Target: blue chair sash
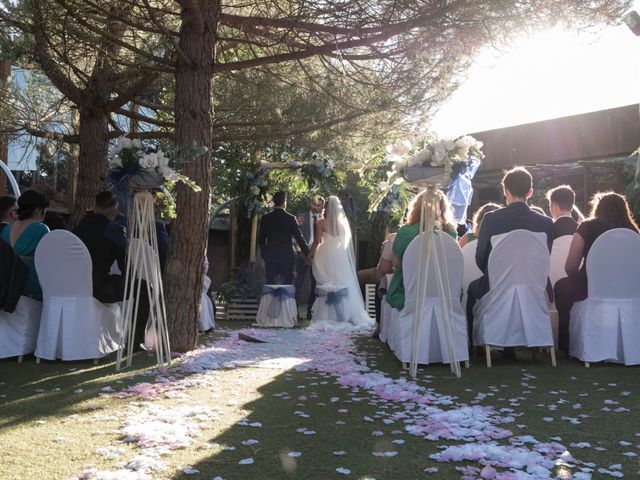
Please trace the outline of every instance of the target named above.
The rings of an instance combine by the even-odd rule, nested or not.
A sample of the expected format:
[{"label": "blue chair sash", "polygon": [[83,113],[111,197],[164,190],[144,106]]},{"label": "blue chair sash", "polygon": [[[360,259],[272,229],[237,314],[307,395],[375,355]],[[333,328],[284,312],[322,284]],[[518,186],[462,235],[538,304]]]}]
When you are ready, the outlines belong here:
[{"label": "blue chair sash", "polygon": [[266,294],[273,296],[267,311],[267,315],[271,318],[278,318],[281,312],[283,300],[295,298],[295,290],[293,286],[273,287],[265,285],[263,288],[263,295]]},{"label": "blue chair sash", "polygon": [[325,303],[334,307],[336,314],[336,318],[337,322],[344,322],[345,320],[342,308],[340,308],[342,303],[342,299],[348,295],[348,288],[345,287],[339,290],[333,291],[326,291],[320,288],[316,288],[316,297],[325,297]]}]

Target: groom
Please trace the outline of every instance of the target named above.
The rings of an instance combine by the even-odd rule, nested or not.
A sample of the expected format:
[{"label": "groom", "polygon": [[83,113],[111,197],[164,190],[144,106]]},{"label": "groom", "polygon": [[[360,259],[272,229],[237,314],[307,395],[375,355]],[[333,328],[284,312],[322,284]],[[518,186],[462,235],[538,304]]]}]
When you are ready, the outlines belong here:
[{"label": "groom", "polygon": [[278,274],[282,277],[283,284],[288,285],[293,283],[294,261],[294,253],[291,239],[295,239],[298,245],[304,254],[308,254],[309,249],[302,235],[295,216],[286,211],[286,193],[278,190],[273,196],[274,210],[263,216],[260,223],[260,230],[258,240],[265,265],[266,284],[274,284]]},{"label": "groom", "polygon": [[[309,211],[298,215],[298,224],[300,225],[302,233],[309,247],[313,244],[315,233],[315,225],[317,220],[321,217],[325,202],[324,198],[320,196],[313,196],[311,200]],[[307,305],[307,319],[311,320],[311,310],[315,297],[315,290],[316,284],[311,266],[305,262],[304,258],[299,258],[297,262],[296,269],[297,276],[295,281],[297,301],[300,303],[300,294],[302,290],[305,278],[308,272],[310,283],[310,292]]]}]

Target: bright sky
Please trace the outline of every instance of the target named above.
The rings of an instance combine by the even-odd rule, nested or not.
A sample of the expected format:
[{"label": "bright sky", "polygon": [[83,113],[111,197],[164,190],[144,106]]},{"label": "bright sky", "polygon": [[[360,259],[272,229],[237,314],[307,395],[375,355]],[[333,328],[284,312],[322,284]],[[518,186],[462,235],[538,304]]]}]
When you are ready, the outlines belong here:
[{"label": "bright sky", "polygon": [[[467,80],[454,94],[448,103],[442,106],[432,122],[431,129],[443,136],[452,136],[621,106],[640,102],[640,38],[636,36],[624,25],[581,34],[565,31],[558,27],[519,41],[506,52],[486,51],[482,53],[468,73]],[[640,11],[640,0],[636,4],[636,9]]]}]

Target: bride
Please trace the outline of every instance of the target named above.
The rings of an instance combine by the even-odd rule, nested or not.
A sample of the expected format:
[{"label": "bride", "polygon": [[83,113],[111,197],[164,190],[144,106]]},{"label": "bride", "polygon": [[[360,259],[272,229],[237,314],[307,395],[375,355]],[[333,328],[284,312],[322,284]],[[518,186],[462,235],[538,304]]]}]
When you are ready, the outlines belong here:
[{"label": "bride", "polygon": [[314,235],[315,239],[310,249],[308,260],[312,260],[312,267],[317,287],[344,286],[347,290],[346,296],[340,301],[345,302],[344,311],[347,318],[335,320],[336,316],[330,314],[332,307],[325,305],[323,297],[317,298],[313,306],[312,322],[309,328],[314,329],[347,329],[351,330],[372,327],[375,321],[370,318],[365,309],[357,277],[354,251],[350,227],[342,205],[338,197],[330,196],[325,206],[324,218],[319,219],[316,223]]}]

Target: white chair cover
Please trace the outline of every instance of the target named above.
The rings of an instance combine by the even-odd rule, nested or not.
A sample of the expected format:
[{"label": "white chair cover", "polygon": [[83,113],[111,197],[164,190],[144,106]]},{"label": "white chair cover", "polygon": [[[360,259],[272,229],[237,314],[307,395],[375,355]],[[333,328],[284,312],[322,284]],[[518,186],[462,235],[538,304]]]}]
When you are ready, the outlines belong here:
[{"label": "white chair cover", "polygon": [[13,313],[9,313],[4,311],[0,311],[0,358],[5,358],[30,354],[35,351],[42,309],[42,303],[38,301],[25,296],[21,296]]},{"label": "white chair cover", "polygon": [[462,253],[464,261],[463,288],[463,292],[462,305],[464,310],[466,308],[467,298],[467,290],[470,283],[474,280],[482,276],[482,272],[476,264],[475,255],[477,247],[477,240],[473,240],[462,246]]},{"label": "white chair cover", "polygon": [[205,275],[203,285],[203,290],[201,298],[201,310],[199,322],[199,331],[205,332],[215,327],[215,315],[214,306],[212,301],[208,294],[208,290],[211,284],[211,279]]},{"label": "white chair cover", "polygon": [[615,229],[604,233],[595,241],[587,257],[588,298],[583,301],[575,303],[571,311],[570,330],[570,354],[585,362],[610,361],[631,365],[640,364],[640,236],[629,229]]},{"label": "white chair cover", "polygon": [[[565,265],[573,236],[571,235],[565,235],[555,239],[552,247],[550,265],[549,279],[552,286],[559,280],[566,277]],[[554,302],[549,305],[549,311],[552,327],[555,348],[557,348],[559,343],[559,315]]]},{"label": "white chair cover", "polygon": [[573,237],[570,235],[565,235],[559,237],[554,240],[551,252],[549,277],[552,287],[560,279],[566,277],[565,265],[571,243]]},{"label": "white chair cover", "polygon": [[[449,287],[451,294],[449,301],[452,308],[454,338],[457,361],[468,361],[468,341],[466,317],[460,302],[460,297],[463,279],[464,260],[459,246],[451,236],[443,232],[433,233],[432,245],[436,248],[436,254],[442,273],[447,272]],[[408,246],[403,257],[403,280],[405,287],[405,305],[389,327],[388,342],[396,357],[402,362],[410,362],[414,319],[414,315],[417,304],[418,263],[420,243],[419,235]],[[421,330],[419,334],[419,364],[442,363],[450,363],[445,332],[441,323],[444,319],[434,262],[430,262],[427,276],[426,297],[423,305]]]},{"label": "white chair cover", "polygon": [[328,303],[329,298],[328,293],[341,292],[346,296],[348,288],[344,285],[325,284],[316,286],[316,297],[312,309],[312,318],[310,327],[314,328],[318,327],[322,324],[328,323],[333,325],[337,325],[343,323],[345,328],[349,328],[350,324],[351,314],[350,302],[346,301],[341,301],[336,305]]},{"label": "white chair cover", "polygon": [[120,324],[120,307],[116,304],[104,305],[92,297],[92,267],[90,255],[84,243],[69,231],[55,230],[46,235],[40,242],[35,253],[35,265],[43,292],[42,316],[35,354],[39,358],[49,359],[76,360],[100,358],[118,349],[122,328]]},{"label": "white chair cover", "polygon": [[[277,285],[264,285],[263,290],[263,294],[258,308],[257,319],[257,324],[262,327],[281,327],[290,328],[295,326],[297,321],[297,307],[295,299],[295,287],[292,285]],[[278,295],[279,289],[282,289],[282,295]]]},{"label": "white chair cover", "polygon": [[553,337],[546,293],[546,287],[550,261],[550,255],[547,244],[546,234],[524,230],[513,230],[496,241],[489,258],[488,269],[491,290],[477,302],[474,308],[473,340],[475,345],[486,345],[502,347],[519,346],[553,346]]},{"label": "white chair cover", "polygon": [[383,342],[388,343],[389,339],[389,335],[391,331],[391,326],[396,320],[399,314],[398,310],[390,306],[386,300],[386,298],[382,298],[381,303],[380,328],[379,335],[379,339]]}]

